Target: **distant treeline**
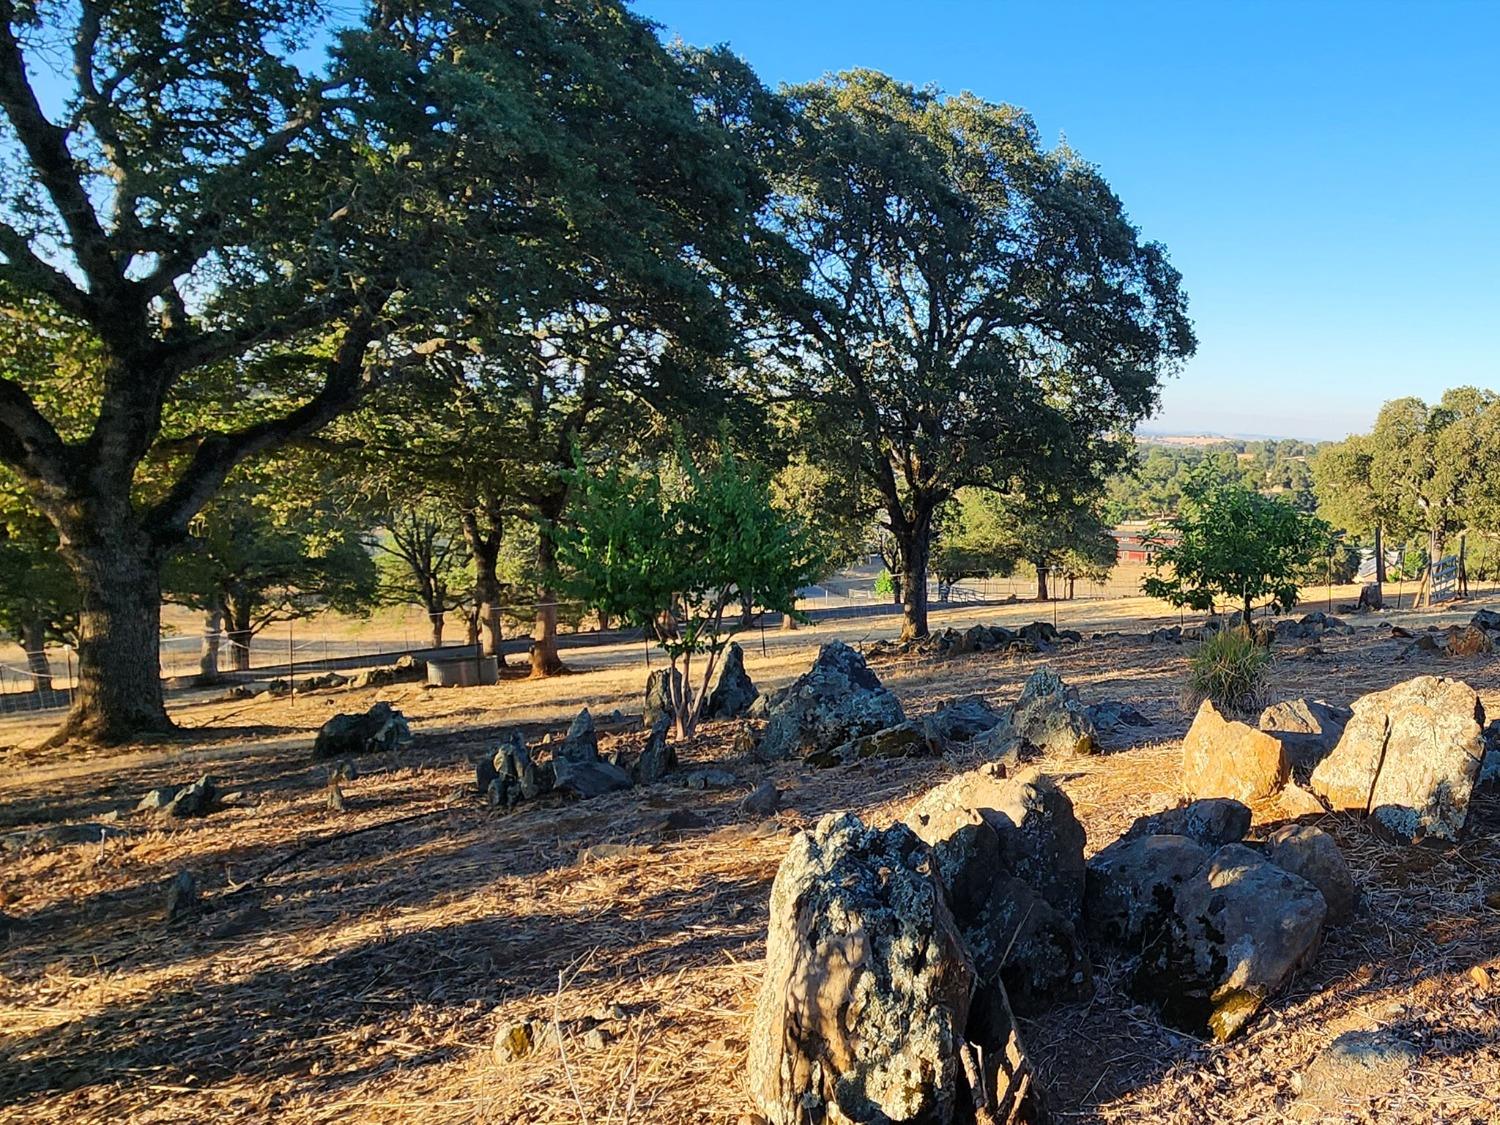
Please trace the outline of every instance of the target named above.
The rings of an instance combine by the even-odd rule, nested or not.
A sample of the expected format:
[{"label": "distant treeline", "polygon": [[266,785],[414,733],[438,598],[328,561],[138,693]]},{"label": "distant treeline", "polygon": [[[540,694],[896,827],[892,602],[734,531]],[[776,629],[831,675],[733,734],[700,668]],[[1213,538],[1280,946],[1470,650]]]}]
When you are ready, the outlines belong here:
[{"label": "distant treeline", "polygon": [[1311,463],[1319,450],[1328,444],[1286,439],[1232,440],[1202,445],[1139,443],[1132,468],[1113,475],[1107,487],[1106,513],[1111,523],[1149,519],[1175,512],[1180,505],[1185,485],[1192,474],[1209,464],[1217,467],[1226,479],[1236,479],[1261,492],[1286,496],[1298,509],[1311,512],[1317,508]]}]

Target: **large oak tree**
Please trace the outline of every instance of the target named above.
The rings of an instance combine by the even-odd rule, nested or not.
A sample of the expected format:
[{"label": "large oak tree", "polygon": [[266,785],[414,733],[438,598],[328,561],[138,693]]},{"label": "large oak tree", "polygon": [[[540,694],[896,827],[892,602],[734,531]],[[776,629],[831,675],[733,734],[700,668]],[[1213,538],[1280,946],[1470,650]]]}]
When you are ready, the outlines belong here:
[{"label": "large oak tree", "polygon": [[1064,149],[1044,151],[1031,120],[1022,111],[965,94],[948,98],[866,70],[790,90],[798,121],[791,141],[776,160],[774,224],[809,262],[808,280],[781,305],[788,334],[775,341],[785,393],[807,395],[822,407],[824,427],[846,434],[883,506],[899,559],[906,636],[927,632],[927,576],[934,516],[959,487],[971,485],[1013,494],[1051,476],[1100,478],[1124,458],[1132,425],[1155,409],[1160,380],[1195,348],[1178,277],[1160,245],[1142,240],[1100,174]]},{"label": "large oak tree", "polygon": [[[651,235],[619,224],[640,194],[656,199],[676,223],[728,229],[739,205],[735,185],[711,175],[714,138],[704,133],[689,92],[649,26],[609,0],[475,0],[462,4],[376,4],[360,11],[293,0],[200,4],[179,0],[0,0],[0,323],[74,342],[70,367],[6,368],[0,378],[0,455],[59,534],[62,554],[80,586],[80,688],[64,733],[111,741],[168,728],[157,661],[161,564],[237,463],[313,431],[355,406],[377,382],[419,369],[443,351],[477,304],[492,318],[520,322],[549,313],[586,278],[663,276]],[[327,60],[305,63],[318,43],[330,43]]]}]

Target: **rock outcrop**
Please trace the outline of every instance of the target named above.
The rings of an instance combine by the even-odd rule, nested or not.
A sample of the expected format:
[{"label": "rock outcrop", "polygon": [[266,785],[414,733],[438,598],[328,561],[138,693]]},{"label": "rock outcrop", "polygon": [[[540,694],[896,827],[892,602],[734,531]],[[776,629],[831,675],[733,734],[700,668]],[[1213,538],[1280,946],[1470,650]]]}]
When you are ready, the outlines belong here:
[{"label": "rock outcrop", "polygon": [[897,697],[884,687],[860,655],[842,642],[835,641],[822,646],[813,666],[782,693],[769,711],[767,724],[756,753],[767,761],[836,750],[843,744],[903,723],[906,719]]},{"label": "rock outcrop", "polygon": [[1211,701],[1204,700],[1183,743],[1183,790],[1190,797],[1225,797],[1247,802],[1273,795],[1289,778],[1289,769],[1284,749],[1278,738],[1242,723],[1225,719]]},{"label": "rock outcrop", "polygon": [[801,1125],[805,1122],[950,1122],[967,1095],[962,1057],[974,975],[940,882],[928,869],[926,847],[904,826],[873,830],[847,813],[825,817],[812,832],[797,835],[778,871],[771,896],[766,968],[750,1035],[748,1074],[751,1096],[770,1125]]},{"label": "rock outcrop", "polygon": [[1079,700],[1078,693],[1049,668],[1040,668],[1028,678],[1011,715],[1011,729],[1024,746],[1041,755],[1085,755],[1098,752],[1097,732],[1087,709]]},{"label": "rock outcrop", "polygon": [[1242,841],[1251,826],[1252,816],[1250,808],[1239,801],[1228,798],[1206,798],[1137,819],[1125,835],[1124,840],[1149,835],[1168,835],[1185,837],[1206,848],[1213,848]]},{"label": "rock outcrop", "polygon": [[1084,832],[1065,793],[1048,778],[1034,772],[1008,779],[999,763],[987,763],[927,792],[907,813],[903,821],[932,848],[937,869],[949,891],[955,915],[979,977],[981,994],[993,981],[1001,981],[1011,1003],[1022,1013],[1038,1011],[1056,999],[1077,994],[1088,986],[1090,962],[1077,937],[1084,887]]},{"label": "rock outcrop", "polygon": [[706,702],[703,717],[707,719],[723,719],[738,718],[747,715],[759,693],[745,669],[743,651],[738,642],[731,642],[726,650],[717,681]]},{"label": "rock outcrop", "polygon": [[1276,865],[1316,886],[1323,896],[1328,908],[1327,921],[1331,924],[1341,923],[1351,915],[1357,902],[1358,892],[1347,863],[1332,837],[1317,828],[1300,825],[1285,825],[1273,832],[1267,840],[1265,849],[1267,858]]},{"label": "rock outcrop", "polygon": [[363,714],[336,714],[323,725],[316,738],[312,758],[319,760],[357,754],[396,750],[410,744],[412,740],[410,728],[404,716],[387,702],[379,701]]},{"label": "rock outcrop", "polygon": [[1312,787],[1333,809],[1367,812],[1395,838],[1412,843],[1429,837],[1456,841],[1465,823],[1469,801],[1484,754],[1484,711],[1476,693],[1461,681],[1422,675],[1381,692],[1366,695],[1353,704],[1353,714],[1336,747],[1312,773]]}]

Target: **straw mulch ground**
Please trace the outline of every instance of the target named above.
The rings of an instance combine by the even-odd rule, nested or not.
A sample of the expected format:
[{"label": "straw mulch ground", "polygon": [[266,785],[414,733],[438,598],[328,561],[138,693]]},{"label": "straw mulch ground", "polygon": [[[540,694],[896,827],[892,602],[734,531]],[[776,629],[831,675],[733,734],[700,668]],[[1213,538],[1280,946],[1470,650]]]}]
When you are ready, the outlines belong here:
[{"label": "straw mulch ground", "polygon": [[[340,693],[198,713],[207,725],[178,742],[85,759],[12,750],[0,788],[0,823],[10,826],[88,819],[132,804],[150,786],[210,772],[243,797],[214,816],[157,830],[123,817],[127,837],[3,858],[0,910],[15,921],[0,954],[0,1121],[553,1122],[737,1122],[747,1108],[742,1076],[748,1023],[760,980],[768,889],[790,833],[842,807],[887,824],[922,790],[972,762],[927,759],[817,772],[789,762],[770,769],[734,757],[735,724],[711,724],[683,757],[732,769],[738,787],[701,793],[664,784],[579,804],[544,803],[509,816],[488,810],[472,793],[471,761],[506,722],[578,703],[630,706],[641,675],[630,669],[466,693],[397,688],[384,694],[413,716],[420,738],[410,752],[364,763],[342,814],[327,809],[324,768],[309,763],[310,731],[332,710],[368,706],[375,693]],[[1390,847],[1349,818],[1323,817],[1349,857],[1366,899],[1355,922],[1330,932],[1316,963],[1233,1044],[1213,1047],[1176,1034],[1122,995],[1114,965],[1098,963],[1095,995],[1024,1026],[1060,1122],[1277,1122],[1289,1119],[1299,1070],[1342,1030],[1391,1027],[1422,1047],[1411,1081],[1347,1119],[1387,1122],[1488,1122],[1500,1119],[1500,803],[1488,793],[1475,805],[1468,842],[1451,849]],[[1155,721],[1097,758],[1054,763],[1097,849],[1175,797],[1178,742],[1191,719],[1178,703],[1187,648],[1122,639],[1091,641],[1049,659],[1089,699],[1124,698]],[[1343,701],[1425,671],[1462,676],[1500,709],[1500,671],[1493,660],[1396,659],[1403,646],[1367,630],[1326,643],[1324,654],[1276,661],[1273,690]],[[981,657],[879,668],[913,714],[970,691],[1006,704],[1040,660]],[[190,870],[212,910],[184,927],[163,925],[164,883]],[[532,1018],[558,1028],[518,1062],[496,1061],[495,1034]],[[789,792],[771,823],[741,816],[736,803],[767,772]],[[810,638],[751,669],[767,681],[786,680],[811,658]],[[640,740],[627,722],[604,740]]]}]

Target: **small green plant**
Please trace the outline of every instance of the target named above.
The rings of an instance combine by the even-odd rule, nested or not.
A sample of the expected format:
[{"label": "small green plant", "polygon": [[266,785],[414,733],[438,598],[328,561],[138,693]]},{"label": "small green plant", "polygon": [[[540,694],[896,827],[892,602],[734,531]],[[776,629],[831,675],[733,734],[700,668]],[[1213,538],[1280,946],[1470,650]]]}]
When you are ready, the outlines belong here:
[{"label": "small green plant", "polygon": [[1224,711],[1245,712],[1256,710],[1265,700],[1268,670],[1271,658],[1269,649],[1261,644],[1244,628],[1232,628],[1218,631],[1202,643],[1191,658],[1188,683],[1188,701],[1193,707],[1207,698]]}]

